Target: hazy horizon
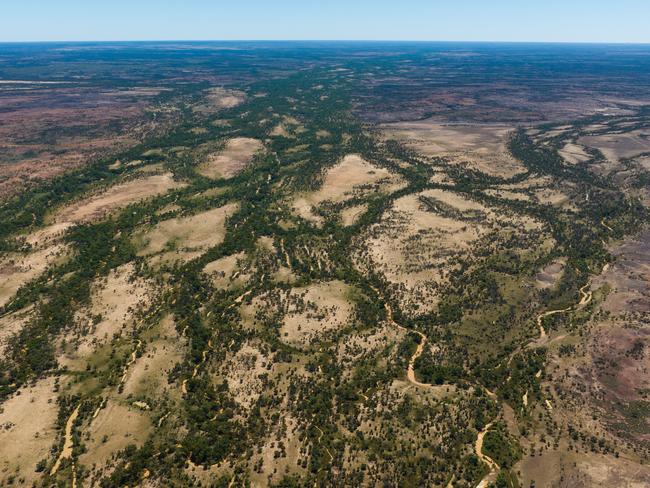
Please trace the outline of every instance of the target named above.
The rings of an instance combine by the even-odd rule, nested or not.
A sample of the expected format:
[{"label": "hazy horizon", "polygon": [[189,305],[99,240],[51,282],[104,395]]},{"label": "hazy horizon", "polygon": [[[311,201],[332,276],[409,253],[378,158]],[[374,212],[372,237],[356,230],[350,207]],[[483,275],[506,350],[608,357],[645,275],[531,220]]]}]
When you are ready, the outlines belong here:
[{"label": "hazy horizon", "polygon": [[237,41],[337,41],[451,42],[634,44],[650,44],[650,31],[647,27],[647,20],[650,16],[650,5],[640,0],[622,0],[614,6],[606,0],[564,2],[557,0],[524,3],[513,0],[497,0],[489,3],[476,0],[461,0],[453,3],[419,0],[389,1],[385,0],[349,2],[334,0],[322,6],[294,0],[284,0],[272,3],[255,0],[223,4],[201,0],[188,0],[181,5],[168,0],[131,2],[119,0],[89,4],[78,0],[62,0],[56,3],[39,0],[26,0],[5,6],[0,21],[0,42]]}]

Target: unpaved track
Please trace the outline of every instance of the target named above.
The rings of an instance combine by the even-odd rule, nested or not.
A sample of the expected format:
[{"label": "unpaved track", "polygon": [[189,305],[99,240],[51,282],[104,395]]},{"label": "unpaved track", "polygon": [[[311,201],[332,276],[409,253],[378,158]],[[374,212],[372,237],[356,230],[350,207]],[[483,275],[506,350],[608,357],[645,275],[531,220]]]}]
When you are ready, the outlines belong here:
[{"label": "unpaved track", "polygon": [[[324,433],[321,428],[315,425],[314,426],[320,433],[318,440],[318,443],[320,446],[322,438],[324,435]],[[324,448],[330,458],[330,463],[332,462],[334,458],[332,454],[326,446]]]},{"label": "unpaved track", "polygon": [[488,423],[485,427],[478,435],[475,445],[475,453],[479,460],[489,467],[490,471],[478,484],[476,488],[486,488],[490,483],[494,482],[500,468],[494,460],[482,452],[484,440],[485,436],[492,426],[492,423]]},{"label": "unpaved track", "polygon": [[585,288],[586,290],[592,284],[588,283],[581,288],[580,289],[581,299],[578,305],[581,306],[585,306],[591,302],[593,295],[592,291],[585,292]]},{"label": "unpaved track", "polygon": [[[59,470],[61,462],[65,459],[71,459],[74,445],[72,434],[73,426],[78,416],[80,405],[76,407],[68,419],[66,424],[64,444],[61,452],[50,472],[50,476],[54,476]],[[72,484],[73,488],[76,488],[76,468],[73,461],[72,469],[73,473]]]},{"label": "unpaved track", "polygon": [[397,329],[407,332],[414,332],[420,336],[421,340],[416,350],[410,358],[407,371],[407,378],[410,383],[418,387],[433,388],[433,385],[422,383],[416,380],[414,368],[416,360],[422,355],[428,339],[425,335],[418,331],[408,329],[395,322],[393,315],[393,311],[390,305],[383,295],[378,289],[371,285],[371,288],[382,298],[387,315],[388,322]]},{"label": "unpaved track", "polygon": [[435,389],[441,386],[450,386],[448,385],[433,385],[426,383],[419,382],[416,378],[415,373],[415,363],[419,357],[423,354],[428,341],[428,337],[422,333],[418,331],[406,328],[395,321],[392,308],[384,296],[378,289],[371,285],[370,286],[384,302],[384,307],[386,311],[388,321],[393,327],[406,332],[411,332],[419,335],[421,340],[409,361],[407,372],[407,379],[412,385],[423,388]]},{"label": "unpaved track", "polygon": [[[564,309],[552,310],[541,314],[537,316],[537,324],[539,328],[540,332],[540,339],[544,340],[547,338],[547,334],[543,326],[543,318],[560,313],[566,312],[574,308],[576,306],[570,306]],[[585,290],[590,287],[590,283],[588,283],[579,289],[579,293],[580,291],[581,298],[577,306],[585,306],[591,302],[593,295],[592,291],[586,292]]]},{"label": "unpaved track", "polygon": [[601,225],[609,231],[612,232],[614,232],[614,229],[613,229],[605,223],[604,219],[602,220],[601,221]]},{"label": "unpaved track", "polygon": [[545,329],[543,325],[543,320],[545,317],[554,315],[559,313],[563,313],[568,311],[572,308],[571,306],[564,309],[560,309],[548,311],[538,315],[537,320],[537,324],[540,331],[540,339],[544,340],[548,337]]},{"label": "unpaved track", "polygon": [[414,368],[416,360],[420,357],[424,350],[427,342],[427,338],[423,333],[417,332],[421,339],[421,340],[416,350],[410,359],[407,372],[407,377],[409,381],[413,384],[417,386],[424,387],[431,387],[431,385],[419,382],[416,378]]}]

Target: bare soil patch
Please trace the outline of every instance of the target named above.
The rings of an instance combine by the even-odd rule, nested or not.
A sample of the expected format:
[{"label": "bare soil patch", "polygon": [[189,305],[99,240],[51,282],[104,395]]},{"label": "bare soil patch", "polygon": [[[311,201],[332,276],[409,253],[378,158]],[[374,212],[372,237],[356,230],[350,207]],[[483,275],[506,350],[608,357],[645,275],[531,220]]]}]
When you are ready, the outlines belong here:
[{"label": "bare soil patch", "polygon": [[564,270],[566,263],[565,257],[560,259],[557,259],[543,268],[540,272],[535,275],[536,284],[539,289],[551,289],[557,284]]}]

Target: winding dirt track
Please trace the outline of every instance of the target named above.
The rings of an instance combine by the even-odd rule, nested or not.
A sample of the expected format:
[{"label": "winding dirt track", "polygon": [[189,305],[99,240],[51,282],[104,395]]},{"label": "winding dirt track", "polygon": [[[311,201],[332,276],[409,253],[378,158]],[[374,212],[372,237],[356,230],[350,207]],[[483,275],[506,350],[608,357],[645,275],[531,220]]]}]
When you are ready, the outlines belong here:
[{"label": "winding dirt track", "polygon": [[427,337],[423,334],[419,332],[415,332],[420,336],[421,340],[416,350],[410,359],[407,372],[407,377],[409,381],[414,385],[421,387],[431,387],[432,385],[427,384],[420,382],[416,379],[414,368],[416,360],[420,357],[423,352],[427,342]]},{"label": "winding dirt track", "polygon": [[429,339],[423,333],[414,330],[408,329],[399,324],[394,320],[393,311],[390,305],[383,295],[378,289],[371,285],[371,288],[383,299],[388,321],[393,327],[406,332],[412,332],[417,334],[420,336],[421,340],[416,350],[409,360],[407,372],[407,379],[412,384],[419,387],[430,388],[434,388],[434,386],[426,383],[419,382],[416,378],[414,369],[416,360],[422,355]]},{"label": "winding dirt track", "polygon": [[543,319],[548,316],[551,316],[557,314],[566,312],[571,310],[572,306],[563,309],[551,310],[552,311],[545,312],[537,316],[537,324],[540,331],[540,339],[546,339],[547,335],[546,331],[543,325]]},{"label": "winding dirt track", "polygon": [[613,229],[605,223],[604,219],[601,220],[601,225],[605,228],[611,232],[614,232],[614,229]]},{"label": "winding dirt track", "polygon": [[500,468],[494,460],[482,452],[483,444],[485,436],[492,426],[492,423],[488,423],[485,427],[478,435],[475,445],[475,454],[481,461],[489,467],[490,471],[479,483],[476,488],[485,488],[496,479],[496,476]]},{"label": "winding dirt track", "polygon": [[[539,328],[540,332],[540,339],[546,339],[547,334],[543,326],[543,318],[560,313],[566,312],[574,308],[576,306],[570,306],[564,309],[552,310],[541,314],[537,316],[537,324]],[[579,293],[580,291],[581,298],[577,306],[585,306],[590,303],[593,297],[593,293],[591,291],[587,292],[584,290],[589,287],[590,287],[591,283],[587,283],[587,284],[580,288]]]},{"label": "winding dirt track", "polygon": [[582,287],[579,291],[581,295],[581,299],[578,305],[580,306],[584,306],[590,303],[594,294],[591,291],[587,292],[583,291],[587,288],[590,287],[591,283],[588,283]]}]

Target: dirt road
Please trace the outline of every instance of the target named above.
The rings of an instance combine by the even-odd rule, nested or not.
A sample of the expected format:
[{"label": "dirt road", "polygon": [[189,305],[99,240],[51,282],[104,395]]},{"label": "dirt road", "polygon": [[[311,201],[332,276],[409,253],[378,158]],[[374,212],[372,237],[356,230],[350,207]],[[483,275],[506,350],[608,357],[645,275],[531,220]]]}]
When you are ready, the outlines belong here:
[{"label": "dirt road", "polygon": [[475,445],[475,454],[481,461],[489,467],[490,471],[478,484],[476,488],[486,488],[490,483],[494,482],[500,468],[494,460],[482,452],[484,440],[485,436],[492,426],[492,423],[488,423],[485,427],[478,435]]}]

